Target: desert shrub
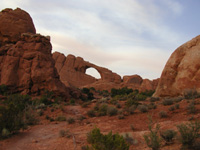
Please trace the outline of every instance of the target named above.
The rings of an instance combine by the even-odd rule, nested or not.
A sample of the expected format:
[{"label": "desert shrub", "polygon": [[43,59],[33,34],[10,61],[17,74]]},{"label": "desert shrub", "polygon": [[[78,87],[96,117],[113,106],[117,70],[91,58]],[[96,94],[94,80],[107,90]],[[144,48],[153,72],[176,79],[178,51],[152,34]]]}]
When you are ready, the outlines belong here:
[{"label": "desert shrub", "polygon": [[138,108],[139,111],[143,113],[148,112],[148,107],[144,105],[139,105]]},{"label": "desert shrub", "polygon": [[117,115],[118,111],[117,108],[111,106],[107,108],[107,113],[110,117],[111,116]]},{"label": "desert shrub", "polygon": [[197,110],[195,106],[195,101],[194,101],[190,102],[191,103],[187,106],[187,110],[189,114],[194,114],[198,111]]},{"label": "desert shrub", "polygon": [[158,97],[150,97],[150,102],[155,102],[160,100],[160,98]]},{"label": "desert shrub", "polygon": [[116,100],[119,101],[117,100],[122,101],[126,101],[128,97],[126,94],[124,95],[117,95],[112,98],[114,100]]},{"label": "desert shrub", "polygon": [[167,105],[172,105],[173,104],[173,100],[169,98],[165,98],[162,102],[162,104],[166,106]]},{"label": "desert shrub", "polygon": [[87,140],[90,145],[91,143],[91,147],[89,147],[89,149],[100,150],[128,150],[129,148],[128,144],[126,144],[126,142],[123,137],[124,136],[119,135],[118,133],[114,134],[112,134],[112,131],[105,135],[103,135],[100,131],[100,129],[96,128],[95,128],[87,134]]},{"label": "desert shrub", "polygon": [[180,106],[179,104],[175,104],[174,106],[177,110],[178,108],[179,110]]},{"label": "desert shrub", "polygon": [[185,89],[183,93],[183,94],[186,100],[187,99],[192,99],[196,98],[198,94],[196,90],[197,89]]},{"label": "desert shrub", "polygon": [[147,90],[144,92],[139,93],[147,97],[151,97],[154,93],[156,91],[151,90]]},{"label": "desert shrub", "polygon": [[165,130],[166,131],[162,131],[160,134],[163,140],[165,140],[166,144],[168,144],[172,143],[177,133],[176,131],[172,130]]},{"label": "desert shrub", "polygon": [[137,107],[138,106],[133,105],[129,107],[128,110],[129,113],[132,114],[134,113]]},{"label": "desert shrub", "polygon": [[160,127],[158,123],[155,128],[155,129],[152,128],[153,124],[151,117],[149,117],[149,123],[148,127],[150,132],[148,133],[150,134],[145,134],[144,137],[146,143],[148,147],[149,147],[153,150],[159,150],[161,146],[161,139],[158,134],[159,132]]},{"label": "desert shrub", "polygon": [[57,119],[54,120],[58,121],[62,122],[60,121],[66,121],[66,117],[61,115],[55,118]]},{"label": "desert shrub", "polygon": [[143,101],[146,100],[147,97],[148,96],[141,93],[140,93],[136,95],[135,98],[135,99],[139,101]]},{"label": "desert shrub", "polygon": [[71,136],[70,132],[68,131],[70,130],[60,130],[59,133],[59,137],[65,137],[70,138]]},{"label": "desert shrub", "polygon": [[138,100],[131,98],[129,98],[126,102],[126,104],[125,102],[126,107],[130,107],[134,105],[134,106],[138,106],[140,103],[139,104]]},{"label": "desert shrub", "polygon": [[119,89],[112,88],[111,91],[111,97],[115,97],[117,95],[127,95],[133,92],[133,90],[126,87]]},{"label": "desert shrub", "polygon": [[172,98],[175,103],[177,103],[183,100],[185,98],[178,96],[180,97],[176,97]]},{"label": "desert shrub", "polygon": [[88,116],[91,117],[95,117],[96,115],[95,111],[92,109],[93,110],[88,110],[87,113]]},{"label": "desert shrub", "polygon": [[174,111],[175,110],[175,106],[172,106],[167,109],[170,111]]},{"label": "desert shrub", "polygon": [[14,94],[16,95],[10,95],[7,99],[1,106],[0,104],[0,134],[4,128],[8,130],[11,134],[16,132],[22,128],[24,128],[26,125],[26,123],[24,119],[25,117],[25,109],[30,103],[30,96],[24,95]]},{"label": "desert shrub", "polygon": [[160,111],[159,113],[159,117],[162,118],[166,118],[168,116],[166,111]]},{"label": "desert shrub", "polygon": [[157,107],[157,105],[155,103],[151,102],[148,106],[147,104],[148,108],[149,109],[156,109]]},{"label": "desert shrub", "polygon": [[177,126],[178,130],[180,134],[180,140],[182,144],[183,147],[192,147],[192,146],[198,137],[200,129],[200,122],[198,121],[194,121],[196,122],[185,123],[187,124],[181,124]]},{"label": "desert shrub", "polygon": [[38,115],[38,114],[35,110],[33,106],[30,105],[26,107],[24,111],[24,116],[25,114],[24,119],[24,124],[27,125],[34,125],[38,123],[39,122]]},{"label": "desert shrub", "polygon": [[2,95],[6,95],[8,91],[8,87],[6,85],[2,84],[1,86],[0,84],[0,94]]},{"label": "desert shrub", "polygon": [[120,103],[116,103],[116,107],[119,108],[121,108],[122,107]]},{"label": "desert shrub", "polygon": [[68,125],[69,124],[73,124],[75,121],[75,119],[71,117],[67,118]]},{"label": "desert shrub", "polygon": [[98,116],[105,116],[107,113],[108,105],[106,104],[101,104],[99,107],[98,112]]},{"label": "desert shrub", "polygon": [[86,119],[86,117],[82,115],[80,115],[77,119],[81,121],[84,121],[82,120]]},{"label": "desert shrub", "polygon": [[[87,95],[87,100],[91,100],[94,99],[94,96],[92,92],[91,93],[89,88],[83,88],[81,91],[85,94]],[[84,98],[81,100],[86,100]]]},{"label": "desert shrub", "polygon": [[75,100],[74,99],[70,99],[69,104],[71,105],[75,105]]},{"label": "desert shrub", "polygon": [[1,135],[3,138],[8,138],[10,135],[11,134],[10,131],[5,128],[3,128]]}]

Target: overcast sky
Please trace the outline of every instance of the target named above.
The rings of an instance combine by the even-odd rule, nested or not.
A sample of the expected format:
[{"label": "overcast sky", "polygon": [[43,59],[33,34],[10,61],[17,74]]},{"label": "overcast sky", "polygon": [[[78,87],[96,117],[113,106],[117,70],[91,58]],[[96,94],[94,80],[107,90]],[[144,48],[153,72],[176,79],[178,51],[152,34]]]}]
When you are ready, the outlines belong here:
[{"label": "overcast sky", "polygon": [[9,8],[14,8],[19,7],[28,12],[31,16],[35,25],[37,32],[43,35],[50,35],[53,48],[53,52],[58,51],[66,55],[71,54],[83,57],[85,60],[100,66],[105,67],[121,75],[120,76],[137,74],[145,78],[153,79],[160,77],[162,71],[166,62],[173,51],[178,47],[187,41],[199,35],[200,29],[200,8],[200,0],[1,0],[0,5],[0,9]]}]

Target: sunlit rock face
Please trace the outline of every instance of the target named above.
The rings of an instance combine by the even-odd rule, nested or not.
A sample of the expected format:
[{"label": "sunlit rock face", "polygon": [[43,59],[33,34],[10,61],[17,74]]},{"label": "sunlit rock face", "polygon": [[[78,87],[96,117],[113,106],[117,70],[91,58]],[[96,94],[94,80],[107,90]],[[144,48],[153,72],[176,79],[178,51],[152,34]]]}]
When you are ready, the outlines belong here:
[{"label": "sunlit rock face", "polygon": [[34,94],[39,95],[45,90],[53,91],[56,94],[63,95],[69,98],[70,89],[65,86],[60,80],[52,56],[51,52],[52,48],[49,38],[36,33],[32,20],[29,14],[18,8],[14,10],[10,9],[6,9],[0,12],[0,84],[4,84],[8,86],[13,93],[17,92],[21,92],[23,94]]},{"label": "sunlit rock face", "polygon": [[187,42],[175,50],[170,57],[165,66],[161,76],[160,81],[157,88],[155,93],[154,96],[175,96],[182,95],[185,90],[190,89],[195,89],[200,92],[200,36],[198,36]]}]

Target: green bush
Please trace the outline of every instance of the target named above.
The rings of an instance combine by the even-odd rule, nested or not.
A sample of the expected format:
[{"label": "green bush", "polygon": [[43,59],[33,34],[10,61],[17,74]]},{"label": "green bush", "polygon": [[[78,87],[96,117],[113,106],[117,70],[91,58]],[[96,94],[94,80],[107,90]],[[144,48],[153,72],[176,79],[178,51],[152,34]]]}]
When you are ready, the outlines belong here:
[{"label": "green bush", "polygon": [[139,104],[138,100],[131,98],[129,98],[126,102],[126,104],[125,102],[126,107],[130,107],[134,105],[134,106],[138,106],[140,103]]},{"label": "green bush", "polygon": [[153,150],[159,150],[161,146],[161,139],[158,134],[159,132],[160,126],[157,124],[155,129],[152,128],[153,124],[151,117],[149,117],[149,123],[148,127],[150,132],[149,134],[145,134],[144,137],[146,143],[148,147],[149,147]]},{"label": "green bush", "polygon": [[175,110],[175,106],[172,106],[167,109],[170,111],[174,111]]},{"label": "green bush", "polygon": [[98,116],[105,116],[107,113],[108,105],[103,103],[103,104],[100,105],[98,111]]},{"label": "green bush", "polygon": [[118,133],[114,134],[112,134],[112,131],[105,135],[103,135],[100,131],[100,129],[96,128],[95,128],[90,132],[88,133],[87,138],[88,143],[91,144],[91,147],[88,147],[88,150],[90,149],[97,150],[129,150],[129,147],[127,143],[126,145],[126,142],[123,137],[124,136],[119,135]]},{"label": "green bush", "polygon": [[111,91],[111,97],[115,97],[117,95],[127,95],[133,92],[133,90],[126,87],[119,89],[112,88]]},{"label": "green bush", "polygon": [[173,130],[166,130],[164,131],[163,131],[160,133],[161,137],[165,140],[166,144],[171,144],[173,142],[175,135],[176,137],[177,132],[176,132]]},{"label": "green bush", "polygon": [[6,101],[1,105],[0,106],[0,131],[1,133],[4,128],[8,130],[10,133],[11,134],[16,132],[22,128],[26,128],[25,127],[27,124],[26,120],[24,120],[25,116],[25,109],[30,103],[30,96],[24,95],[15,94],[8,97]]},{"label": "green bush", "polygon": [[147,96],[141,93],[140,93],[136,95],[135,99],[139,101],[142,101],[146,100]]},{"label": "green bush", "polygon": [[181,124],[177,126],[178,130],[180,134],[180,140],[184,148],[185,147],[192,147],[192,146],[198,137],[200,129],[200,122],[198,121],[194,121],[196,122],[192,122],[185,124]]}]

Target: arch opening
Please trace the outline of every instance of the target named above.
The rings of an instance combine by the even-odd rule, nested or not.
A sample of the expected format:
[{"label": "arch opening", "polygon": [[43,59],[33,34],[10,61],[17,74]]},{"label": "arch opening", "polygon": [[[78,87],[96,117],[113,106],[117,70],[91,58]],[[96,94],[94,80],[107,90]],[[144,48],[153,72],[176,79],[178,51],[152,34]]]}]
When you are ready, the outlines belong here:
[{"label": "arch opening", "polygon": [[86,74],[96,78],[97,79],[101,79],[101,76],[99,72],[94,68],[87,68],[86,70]]}]

